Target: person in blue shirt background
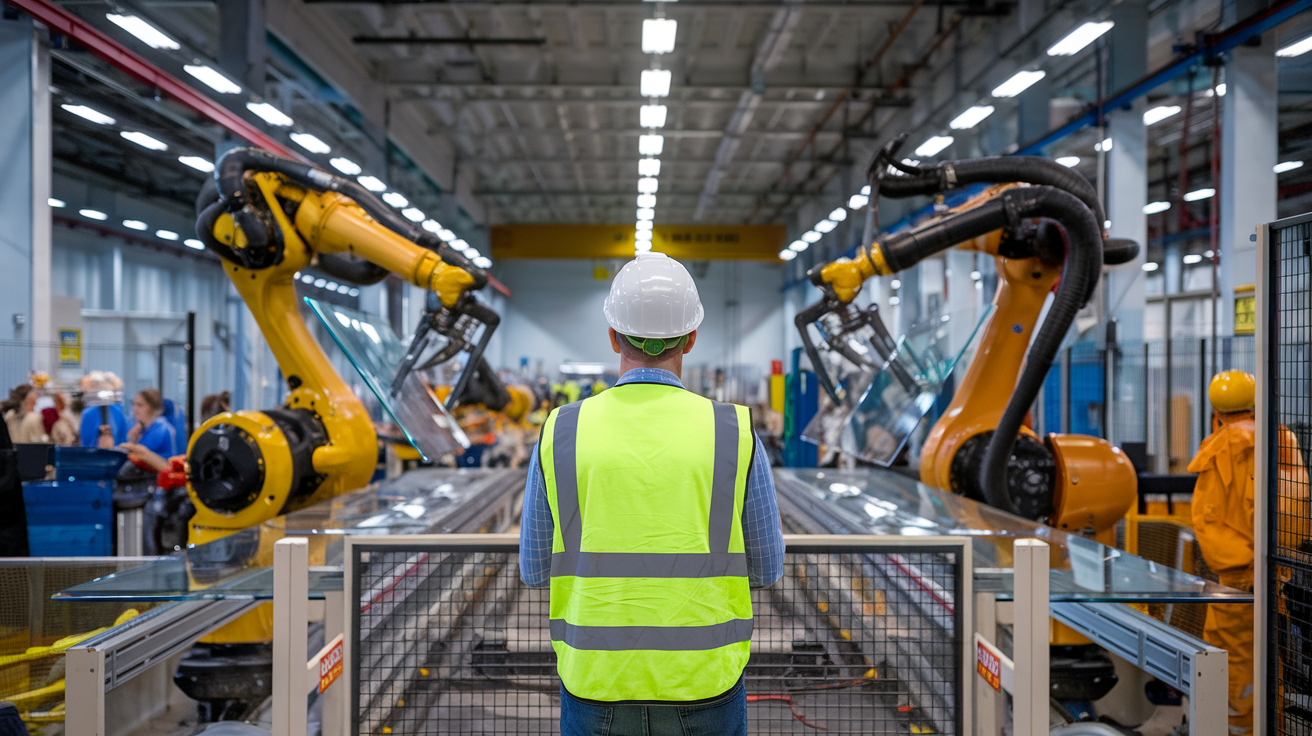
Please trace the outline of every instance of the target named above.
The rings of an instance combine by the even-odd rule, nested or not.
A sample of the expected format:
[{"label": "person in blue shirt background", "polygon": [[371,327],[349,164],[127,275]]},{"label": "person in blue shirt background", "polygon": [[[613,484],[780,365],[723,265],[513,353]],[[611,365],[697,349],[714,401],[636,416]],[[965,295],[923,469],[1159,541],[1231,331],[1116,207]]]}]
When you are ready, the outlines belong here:
[{"label": "person in blue shirt background", "polygon": [[137,422],[127,433],[128,442],[138,444],[164,458],[175,454],[176,434],[174,427],[163,415],[164,404],[160,391],[152,388],[139,391],[132,400],[132,413]]},{"label": "person in blue shirt background", "polygon": [[[128,422],[122,407],[117,401],[112,401],[107,398],[115,395],[115,386],[110,374],[99,371],[92,371],[82,378],[81,385],[86,406],[81,415],[80,424],[80,446],[91,447],[113,448],[127,440]],[[108,431],[102,431],[102,427],[108,427]]]},{"label": "person in blue shirt background", "polygon": [[189,437],[187,436],[185,411],[172,400],[165,398],[163,402],[163,416],[171,425],[174,429],[175,435],[175,446],[173,454],[178,455],[186,454]]}]

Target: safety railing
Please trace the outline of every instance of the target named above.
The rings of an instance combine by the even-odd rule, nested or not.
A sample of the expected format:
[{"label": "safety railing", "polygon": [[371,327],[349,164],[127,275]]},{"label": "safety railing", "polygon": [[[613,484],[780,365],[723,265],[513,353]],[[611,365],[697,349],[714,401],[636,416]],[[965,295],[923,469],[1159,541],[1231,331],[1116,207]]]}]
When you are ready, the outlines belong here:
[{"label": "safety railing", "polygon": [[[957,537],[876,537],[871,536],[788,536],[784,579],[752,593],[756,622],[745,676],[750,733],[789,733],[823,727],[828,733],[923,732],[964,734],[970,719],[976,652],[971,638],[972,576],[969,540]],[[349,733],[436,734],[442,733],[557,734],[560,688],[548,624],[548,591],[525,587],[519,579],[517,538],[510,535],[443,535],[410,537],[349,537],[344,557],[347,612],[345,722]],[[1046,688],[1033,695],[1047,707]]]}]

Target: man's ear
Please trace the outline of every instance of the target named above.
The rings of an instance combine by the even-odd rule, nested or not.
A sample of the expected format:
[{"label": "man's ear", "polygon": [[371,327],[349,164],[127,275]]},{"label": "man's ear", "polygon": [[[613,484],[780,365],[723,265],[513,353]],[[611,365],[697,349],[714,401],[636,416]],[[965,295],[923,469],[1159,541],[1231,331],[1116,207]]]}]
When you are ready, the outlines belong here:
[{"label": "man's ear", "polygon": [[621,352],[621,348],[619,342],[619,334],[612,328],[608,328],[608,333],[612,349],[615,353],[620,354]]},{"label": "man's ear", "polygon": [[682,350],[682,354],[688,354],[695,344],[697,336],[697,331],[695,330],[688,335],[688,339]]}]

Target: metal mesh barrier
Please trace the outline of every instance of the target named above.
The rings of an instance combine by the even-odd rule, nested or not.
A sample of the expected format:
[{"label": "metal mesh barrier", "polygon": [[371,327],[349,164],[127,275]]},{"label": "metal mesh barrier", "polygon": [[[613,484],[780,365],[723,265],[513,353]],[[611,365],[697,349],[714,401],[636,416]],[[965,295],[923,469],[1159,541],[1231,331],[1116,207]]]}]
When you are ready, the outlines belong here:
[{"label": "metal mesh barrier", "polygon": [[1270,733],[1312,735],[1312,510],[1309,506],[1308,450],[1312,443],[1312,378],[1309,328],[1312,324],[1312,305],[1309,301],[1309,275],[1312,267],[1312,216],[1304,216],[1271,224],[1267,261],[1258,265],[1269,273],[1270,294],[1265,307],[1268,318],[1264,359],[1267,364],[1267,425],[1261,429],[1268,439],[1267,485],[1264,491],[1267,505],[1267,534],[1270,565],[1264,582],[1273,608],[1267,614],[1275,633],[1265,643],[1270,649],[1268,679]]},{"label": "metal mesh barrier", "polygon": [[[965,600],[961,545],[912,546],[885,543],[856,546],[789,545],[784,578],[770,588],[752,591],[755,626],[745,678],[750,734],[802,734],[822,730],[836,734],[928,733],[961,734],[963,623],[956,601]],[[365,542],[351,544],[348,600],[359,600],[350,634],[352,734],[558,734],[560,690],[548,628],[548,590],[526,588],[519,580],[516,543],[457,545],[438,542],[377,545]]]}]

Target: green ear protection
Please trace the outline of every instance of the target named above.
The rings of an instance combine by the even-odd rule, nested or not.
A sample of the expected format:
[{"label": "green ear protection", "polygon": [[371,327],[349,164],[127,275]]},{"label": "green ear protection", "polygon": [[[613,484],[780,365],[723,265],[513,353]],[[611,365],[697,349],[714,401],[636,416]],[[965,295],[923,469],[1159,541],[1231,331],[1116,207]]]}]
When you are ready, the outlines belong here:
[{"label": "green ear protection", "polygon": [[681,347],[686,342],[688,335],[675,338],[637,338],[626,335],[625,337],[631,345],[640,349],[649,356],[656,356],[670,349]]}]

